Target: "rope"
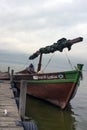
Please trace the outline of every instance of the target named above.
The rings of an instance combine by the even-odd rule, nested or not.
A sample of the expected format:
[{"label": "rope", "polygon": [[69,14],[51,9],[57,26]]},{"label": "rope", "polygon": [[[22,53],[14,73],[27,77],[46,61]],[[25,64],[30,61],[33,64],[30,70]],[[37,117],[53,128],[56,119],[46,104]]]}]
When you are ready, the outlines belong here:
[{"label": "rope", "polygon": [[[70,64],[70,66],[73,70],[73,66],[65,50],[64,49],[65,54],[69,64]],[[53,55],[51,57],[48,61],[46,65],[43,70],[44,71],[47,67],[51,61],[55,53],[53,53]]]},{"label": "rope", "polygon": [[64,49],[65,54],[69,64],[70,64],[70,66],[73,70],[73,66],[65,50]]},{"label": "rope", "polygon": [[43,70],[44,71],[47,67],[51,61],[55,53],[53,53],[53,54],[48,61]]}]

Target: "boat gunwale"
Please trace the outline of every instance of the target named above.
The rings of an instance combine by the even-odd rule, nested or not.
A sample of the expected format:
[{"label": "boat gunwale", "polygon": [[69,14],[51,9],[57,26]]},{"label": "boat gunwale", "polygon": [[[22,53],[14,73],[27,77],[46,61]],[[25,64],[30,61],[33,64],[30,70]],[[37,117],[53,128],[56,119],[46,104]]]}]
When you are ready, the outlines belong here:
[{"label": "boat gunwale", "polygon": [[34,73],[30,74],[31,73],[27,74],[19,73],[18,74],[14,74],[14,76],[26,76],[24,75],[31,76],[36,76],[47,75],[51,75],[52,74],[53,75],[58,74],[62,74],[69,73],[69,74],[73,73],[77,72],[75,73],[82,71],[80,70],[72,70],[70,71],[64,71],[54,72],[48,73],[50,72],[44,73],[36,73],[38,72]]}]

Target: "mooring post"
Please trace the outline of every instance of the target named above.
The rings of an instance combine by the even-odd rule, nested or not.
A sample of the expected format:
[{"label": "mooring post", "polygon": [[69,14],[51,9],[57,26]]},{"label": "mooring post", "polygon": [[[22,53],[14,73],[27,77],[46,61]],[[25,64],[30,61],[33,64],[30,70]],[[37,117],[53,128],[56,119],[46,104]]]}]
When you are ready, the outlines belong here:
[{"label": "mooring post", "polygon": [[10,81],[12,85],[13,79],[14,70],[12,68],[11,72]]},{"label": "mooring post", "polygon": [[10,67],[8,67],[8,74],[10,74]]},{"label": "mooring post", "polygon": [[27,82],[25,80],[21,80],[20,93],[19,106],[19,110],[20,118],[21,116],[22,120],[25,120],[25,116],[26,102],[26,94],[27,86]]}]

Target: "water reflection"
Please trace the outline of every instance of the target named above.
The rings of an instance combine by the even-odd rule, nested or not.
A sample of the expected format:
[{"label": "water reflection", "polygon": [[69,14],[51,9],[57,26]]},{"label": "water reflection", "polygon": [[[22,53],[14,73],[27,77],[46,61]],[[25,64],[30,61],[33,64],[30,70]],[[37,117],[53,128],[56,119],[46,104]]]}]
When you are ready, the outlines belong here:
[{"label": "water reflection", "polygon": [[75,123],[75,117],[73,116],[74,114],[72,110],[71,112],[71,108],[70,106],[65,110],[63,111],[59,108],[43,101],[36,99],[32,97],[28,96],[27,99],[26,115],[30,117],[35,120],[39,129],[40,130],[54,130],[52,129],[57,130],[76,130],[74,125]]}]

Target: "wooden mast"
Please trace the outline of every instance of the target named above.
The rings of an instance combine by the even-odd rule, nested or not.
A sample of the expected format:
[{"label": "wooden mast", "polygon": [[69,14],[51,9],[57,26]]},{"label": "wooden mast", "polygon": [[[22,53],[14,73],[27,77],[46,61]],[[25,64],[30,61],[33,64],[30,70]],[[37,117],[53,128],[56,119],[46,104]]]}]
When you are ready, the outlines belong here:
[{"label": "wooden mast", "polygon": [[40,53],[40,56],[38,65],[37,72],[41,70],[41,66],[42,58],[42,53]]}]

